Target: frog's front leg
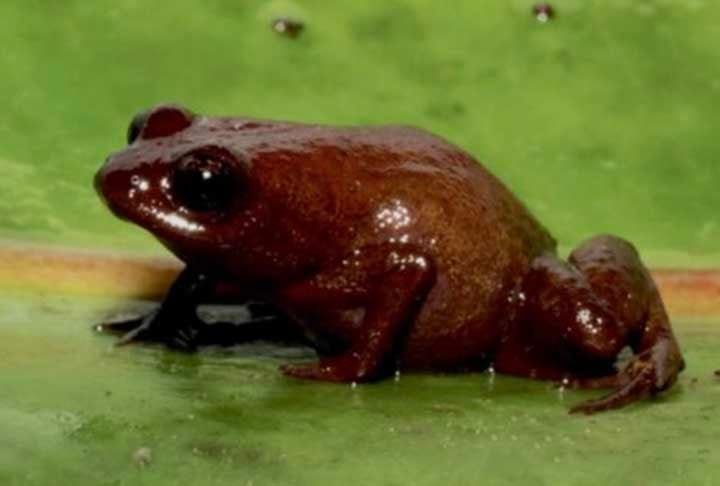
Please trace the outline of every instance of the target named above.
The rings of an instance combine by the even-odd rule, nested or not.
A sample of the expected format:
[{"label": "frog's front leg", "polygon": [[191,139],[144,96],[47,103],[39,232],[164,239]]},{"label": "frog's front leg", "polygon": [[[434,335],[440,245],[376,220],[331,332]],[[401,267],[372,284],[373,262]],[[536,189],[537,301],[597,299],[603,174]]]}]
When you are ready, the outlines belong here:
[{"label": "frog's front leg", "polygon": [[[362,320],[353,333],[348,348],[339,354],[321,358],[315,363],[282,366],[284,374],[300,378],[340,382],[365,382],[381,378],[384,373],[390,372],[393,361],[407,331],[435,280],[435,268],[430,258],[412,250],[372,247],[355,252],[336,267],[318,274],[307,280],[290,286],[282,292],[281,299],[284,305],[302,314],[312,315],[314,311],[361,308],[365,311]],[[332,323],[322,324],[332,328]]]},{"label": "frog's front leg", "polygon": [[188,266],[179,275],[171,286],[160,306],[146,315],[129,320],[104,323],[94,326],[97,331],[121,336],[117,344],[122,345],[143,342],[163,343],[175,350],[192,351],[199,345],[229,345],[261,339],[294,342],[302,342],[302,335],[273,309],[264,304],[248,304],[247,308],[251,315],[250,319],[240,324],[228,323],[207,324],[200,319],[197,313],[197,307],[209,299],[217,283],[215,279]]},{"label": "frog's front leg", "polygon": [[125,321],[102,323],[94,328],[99,332],[122,335],[117,344],[122,345],[137,342],[162,342],[173,348],[187,350],[195,349],[197,333],[202,324],[196,313],[196,308],[200,301],[214,284],[206,274],[198,272],[187,266],[174,281],[160,306],[145,316]]}]

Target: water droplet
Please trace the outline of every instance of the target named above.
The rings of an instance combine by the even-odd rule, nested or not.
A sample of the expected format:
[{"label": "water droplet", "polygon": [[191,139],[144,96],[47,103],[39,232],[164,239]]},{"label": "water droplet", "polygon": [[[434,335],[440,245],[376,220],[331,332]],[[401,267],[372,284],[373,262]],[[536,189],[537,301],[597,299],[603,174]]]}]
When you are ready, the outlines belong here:
[{"label": "water droplet", "polygon": [[297,38],[300,35],[304,28],[304,23],[297,20],[293,20],[288,18],[277,18],[272,23],[272,29],[277,33],[286,37],[293,39]]},{"label": "water droplet", "polygon": [[554,18],[555,14],[554,8],[548,3],[538,3],[533,8],[533,13],[536,19],[540,22],[545,23]]}]

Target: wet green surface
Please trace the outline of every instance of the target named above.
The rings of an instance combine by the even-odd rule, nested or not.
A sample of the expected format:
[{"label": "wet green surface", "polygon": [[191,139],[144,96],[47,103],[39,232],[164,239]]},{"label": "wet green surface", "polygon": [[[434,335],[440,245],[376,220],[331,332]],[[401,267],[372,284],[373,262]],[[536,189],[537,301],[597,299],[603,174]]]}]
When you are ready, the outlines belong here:
[{"label": "wet green surface", "polygon": [[[301,382],[282,377],[276,369],[280,362],[303,357],[302,351],[255,345],[226,351],[206,350],[192,357],[151,348],[112,348],[111,339],[91,334],[89,326],[113,310],[131,303],[37,298],[0,299],[0,484],[137,485],[141,484],[416,485],[459,484],[717,484],[720,474],[717,417],[720,410],[720,382],[712,376],[720,343],[717,321],[678,322],[677,327],[689,365],[677,388],[660,402],[643,404],[589,418],[566,415],[567,405],[591,396],[590,392],[560,391],[545,383],[480,374],[445,376],[406,375],[375,385],[350,386]],[[143,469],[133,459],[133,453],[143,446],[152,449],[152,462]]]},{"label": "wet green surface", "polygon": [[[151,13],[145,3],[133,0],[65,1],[59,4],[5,0],[0,7],[0,103],[3,107],[0,129],[0,236],[102,247],[129,247],[146,251],[161,250],[138,230],[113,220],[99,204],[91,188],[91,175],[109,153],[122,147],[127,125],[134,111],[160,101],[176,100],[202,113],[231,114],[344,124],[404,123],[422,126],[450,138],[480,158],[521,196],[567,248],[598,232],[616,232],[635,242],[652,263],[690,265],[720,264],[720,204],[717,129],[720,124],[720,57],[716,54],[720,35],[720,3],[700,0],[554,1],[558,16],[551,24],[537,23],[529,13],[532,0],[453,2],[452,7],[428,0],[369,2],[225,0],[160,2]],[[287,14],[305,21],[306,29],[296,41],[279,36],[269,28],[271,18]]]}]

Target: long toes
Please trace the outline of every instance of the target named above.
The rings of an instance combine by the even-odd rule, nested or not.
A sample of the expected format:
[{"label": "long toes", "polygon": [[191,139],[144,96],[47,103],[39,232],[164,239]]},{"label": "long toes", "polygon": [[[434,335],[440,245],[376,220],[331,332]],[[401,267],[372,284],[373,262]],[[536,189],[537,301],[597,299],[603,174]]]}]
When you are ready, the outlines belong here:
[{"label": "long toes", "polygon": [[606,396],[596,399],[586,401],[572,407],[569,412],[572,414],[577,413],[591,414],[597,412],[620,408],[634,402],[648,397],[654,394],[655,390],[653,385],[654,371],[652,367],[645,368],[624,385]]},{"label": "long toes", "polygon": [[124,335],[141,325],[143,321],[143,318],[138,318],[122,321],[100,323],[93,326],[93,330],[98,333],[116,335]]},{"label": "long toes", "polygon": [[122,335],[114,344],[119,347],[146,342],[155,342],[158,340],[149,334],[147,327],[139,326]]}]

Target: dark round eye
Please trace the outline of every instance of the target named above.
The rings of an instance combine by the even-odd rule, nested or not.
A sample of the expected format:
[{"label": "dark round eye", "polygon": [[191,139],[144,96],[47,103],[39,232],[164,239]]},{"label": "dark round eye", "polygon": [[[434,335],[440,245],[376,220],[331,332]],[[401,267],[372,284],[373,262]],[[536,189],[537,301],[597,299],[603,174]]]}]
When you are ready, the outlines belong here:
[{"label": "dark round eye", "polygon": [[138,137],[147,121],[150,111],[146,110],[136,114],[133,118],[128,128],[127,133],[127,143],[130,144],[134,142]]},{"label": "dark round eye", "polygon": [[219,211],[225,209],[229,204],[236,189],[236,181],[228,162],[211,154],[190,154],[182,157],[178,162],[172,176],[171,187],[172,193],[178,203],[191,210],[204,212],[211,211]]}]

